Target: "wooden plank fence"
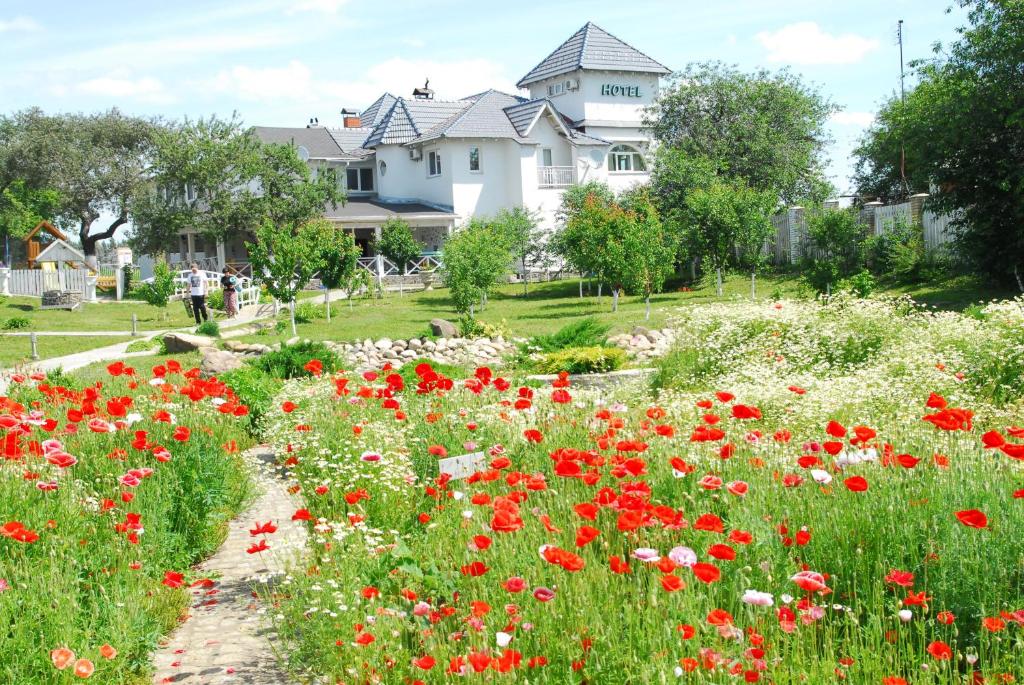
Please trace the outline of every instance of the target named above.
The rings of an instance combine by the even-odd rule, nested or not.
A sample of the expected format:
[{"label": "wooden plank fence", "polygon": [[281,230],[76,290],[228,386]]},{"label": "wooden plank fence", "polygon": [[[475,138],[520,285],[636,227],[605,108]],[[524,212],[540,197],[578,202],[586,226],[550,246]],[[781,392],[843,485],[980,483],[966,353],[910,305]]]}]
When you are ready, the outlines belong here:
[{"label": "wooden plank fence", "polygon": [[46,271],[39,269],[14,269],[9,272],[9,290],[12,295],[20,295],[41,297],[44,291],[57,290],[84,293],[85,289],[86,270],[61,268],[53,271]]}]

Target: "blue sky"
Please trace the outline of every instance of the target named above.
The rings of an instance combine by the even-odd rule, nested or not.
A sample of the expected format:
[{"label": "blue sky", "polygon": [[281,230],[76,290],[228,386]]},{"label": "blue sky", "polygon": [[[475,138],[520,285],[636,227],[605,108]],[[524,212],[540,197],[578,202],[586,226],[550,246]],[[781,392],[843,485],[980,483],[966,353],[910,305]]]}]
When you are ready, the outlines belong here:
[{"label": "blue sky", "polygon": [[239,114],[249,124],[301,126],[314,115],[325,125],[340,125],[340,108],[366,106],[383,90],[406,95],[428,75],[440,98],[454,99],[491,87],[514,92],[514,82],[589,19],[673,69],[698,60],[723,60],[745,69],[789,67],[816,85],[844,109],[829,125],[836,142],[830,149],[831,173],[841,192],[849,190],[849,151],[881,101],[899,89],[899,61],[895,38],[897,19],[904,18],[906,59],[929,56],[934,41],[950,42],[963,21],[963,11],[945,12],[951,0],[692,0],[487,1],[447,0],[249,0],[245,1],[132,3],[101,0],[66,2],[0,0],[0,112],[36,105],[50,111],[89,111],[116,106],[130,113],[171,117]]}]

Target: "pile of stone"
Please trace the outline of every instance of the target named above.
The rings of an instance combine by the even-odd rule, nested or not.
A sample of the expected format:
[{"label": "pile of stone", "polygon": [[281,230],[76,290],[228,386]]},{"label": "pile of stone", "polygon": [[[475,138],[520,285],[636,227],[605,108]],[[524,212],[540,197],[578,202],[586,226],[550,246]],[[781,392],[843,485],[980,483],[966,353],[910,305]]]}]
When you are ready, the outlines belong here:
[{"label": "pile of stone", "polygon": [[388,362],[396,367],[415,359],[426,359],[437,363],[461,366],[495,366],[501,364],[503,357],[515,351],[516,345],[498,336],[493,338],[466,338],[458,337],[430,339],[411,338],[394,340],[387,338],[350,343],[324,343],[332,348],[356,370],[378,369]]},{"label": "pile of stone", "polygon": [[[250,357],[265,354],[275,349],[280,349],[281,346],[279,342],[273,346],[257,343],[246,343],[234,340],[229,340],[224,342],[224,349],[240,355]],[[297,338],[292,340],[297,342]]]},{"label": "pile of stone", "polygon": [[675,338],[675,332],[671,329],[648,329],[638,325],[631,332],[610,336],[608,340],[608,344],[624,349],[631,356],[638,359],[650,359],[664,356],[669,351]]}]

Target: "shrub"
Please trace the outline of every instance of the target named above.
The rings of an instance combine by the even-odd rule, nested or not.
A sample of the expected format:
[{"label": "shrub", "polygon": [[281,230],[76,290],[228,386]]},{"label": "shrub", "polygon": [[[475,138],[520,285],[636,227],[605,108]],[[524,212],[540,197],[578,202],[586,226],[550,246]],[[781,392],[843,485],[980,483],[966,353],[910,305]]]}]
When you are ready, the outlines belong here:
[{"label": "shrub", "polygon": [[6,319],[3,323],[2,328],[5,330],[17,330],[27,328],[30,326],[30,321],[27,317],[15,316]]},{"label": "shrub", "polygon": [[74,388],[80,385],[72,377],[65,373],[62,367],[59,366],[46,372],[45,382],[51,386],[55,387]]},{"label": "shrub", "polygon": [[608,372],[621,368],[627,359],[627,355],[625,351],[619,348],[596,346],[588,347],[571,347],[546,354],[535,364],[540,373],[557,373],[565,371],[571,374]]},{"label": "shrub", "polygon": [[248,407],[249,429],[251,433],[255,433],[260,420],[274,404],[275,397],[282,387],[283,382],[254,365],[248,365],[221,375],[217,379],[228,385],[238,396],[242,403]]},{"label": "shrub", "polygon": [[310,302],[302,302],[295,305],[295,319],[296,323],[310,323],[315,320],[325,318],[326,314],[325,309]]},{"label": "shrub", "polygon": [[459,335],[465,338],[480,337],[484,335],[484,324],[468,315],[464,315],[458,320]]},{"label": "shrub", "polygon": [[310,372],[304,368],[309,361],[317,358],[323,364],[323,373],[331,373],[340,368],[340,362],[336,354],[320,342],[311,342],[287,346],[263,355],[257,358],[252,362],[255,367],[260,369],[277,379],[287,379],[312,376]]},{"label": "shrub", "polygon": [[219,324],[215,321],[213,319],[204,321],[196,327],[195,333],[199,335],[204,335],[212,337],[220,337],[220,333]]},{"label": "shrub", "polygon": [[137,340],[129,344],[126,348],[126,352],[139,352],[157,349],[161,347],[161,340],[155,339],[148,339],[144,340]]},{"label": "shrub", "polygon": [[837,290],[850,292],[859,297],[864,298],[869,296],[876,289],[876,283],[875,279],[870,272],[865,269],[860,272],[838,282],[837,286]]},{"label": "shrub", "polygon": [[154,266],[154,274],[151,282],[142,284],[135,290],[136,294],[149,304],[154,306],[165,307],[175,291],[175,276],[169,265],[163,260],[158,260]]},{"label": "shrub", "polygon": [[541,352],[552,352],[572,347],[593,347],[602,346],[606,340],[610,325],[602,323],[593,317],[589,317],[569,323],[553,334],[536,336],[531,339],[529,344],[534,349]]},{"label": "shrub", "polygon": [[207,305],[210,309],[219,310],[224,310],[224,294],[223,290],[211,290],[207,296]]},{"label": "shrub", "polygon": [[912,281],[920,278],[926,257],[922,227],[908,222],[904,217],[898,217],[879,235],[873,236],[864,241],[863,246],[869,265],[874,273],[883,276],[890,276],[901,280]]}]

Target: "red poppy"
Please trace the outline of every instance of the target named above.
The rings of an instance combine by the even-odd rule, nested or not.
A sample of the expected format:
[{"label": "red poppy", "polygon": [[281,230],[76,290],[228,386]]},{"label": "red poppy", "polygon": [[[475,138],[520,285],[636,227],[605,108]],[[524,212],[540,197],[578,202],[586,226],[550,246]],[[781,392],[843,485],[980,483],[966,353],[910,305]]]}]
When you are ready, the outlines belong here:
[{"label": "red poppy", "polygon": [[926,651],[936,660],[949,660],[952,658],[953,654],[951,647],[943,641],[933,641],[927,646]]},{"label": "red poppy", "polygon": [[174,440],[181,442],[187,442],[190,438],[190,429],[186,426],[177,426],[174,431],[172,436]]},{"label": "red poppy", "polygon": [[865,492],[868,488],[868,482],[861,476],[853,476],[844,480],[845,487],[853,492]]},{"label": "red poppy", "polygon": [[171,571],[166,571],[163,580],[161,581],[163,585],[173,589],[181,587],[184,583],[183,574]]},{"label": "red poppy", "polygon": [[675,592],[685,588],[685,582],[679,577],[672,574],[663,575],[661,579],[661,584],[664,590],[668,592]]},{"label": "red poppy", "polygon": [[717,582],[721,576],[720,570],[712,564],[699,562],[693,565],[692,570],[697,579],[707,584]]},{"label": "red poppy", "polygon": [[957,511],[955,516],[964,526],[981,529],[988,527],[988,520],[986,515],[982,512],[976,509]]}]

